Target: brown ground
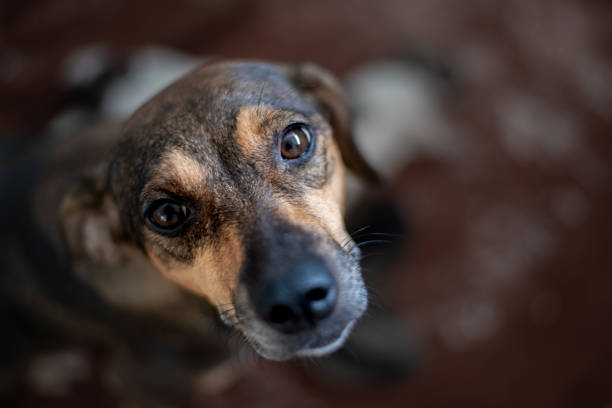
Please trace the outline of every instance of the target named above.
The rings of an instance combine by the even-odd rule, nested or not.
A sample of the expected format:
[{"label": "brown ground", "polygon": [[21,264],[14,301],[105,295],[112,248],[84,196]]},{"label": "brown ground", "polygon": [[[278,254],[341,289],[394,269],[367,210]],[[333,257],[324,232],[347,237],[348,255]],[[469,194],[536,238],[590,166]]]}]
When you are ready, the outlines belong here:
[{"label": "brown ground", "polygon": [[[609,213],[612,204],[612,53],[612,2],[592,0],[491,1],[487,0],[403,0],[337,2],[325,1],[200,1],[42,0],[5,3],[0,6],[0,83],[4,89],[0,104],[0,130],[3,134],[30,135],[43,128],[68,100],[56,81],[59,63],[75,47],[103,40],[124,51],[145,43],[161,43],[199,54],[316,61],[341,74],[370,59],[399,54],[416,54],[442,61],[461,78],[460,95],[448,103],[446,113],[454,131],[450,143],[456,153],[449,156],[427,154],[405,165],[387,190],[412,232],[401,259],[389,273],[378,295],[400,315],[422,349],[420,369],[410,378],[387,386],[331,387],[310,376],[310,369],[263,362],[249,367],[238,381],[220,393],[193,396],[191,406],[246,407],[464,406],[603,407],[612,405],[612,260],[612,218]],[[69,399],[55,400],[56,406],[113,404],[89,385]],[[28,405],[40,405],[34,398]]]}]

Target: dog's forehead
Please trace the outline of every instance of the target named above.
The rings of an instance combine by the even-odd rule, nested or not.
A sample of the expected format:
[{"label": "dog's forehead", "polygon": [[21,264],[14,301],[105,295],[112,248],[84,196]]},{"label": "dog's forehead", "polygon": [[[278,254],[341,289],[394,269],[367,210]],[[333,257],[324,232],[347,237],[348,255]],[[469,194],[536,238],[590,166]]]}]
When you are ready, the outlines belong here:
[{"label": "dog's forehead", "polygon": [[147,148],[154,143],[159,147],[192,142],[206,143],[207,139],[224,140],[235,132],[237,118],[243,109],[256,106],[265,106],[276,110],[290,112],[311,113],[317,110],[312,100],[298,89],[287,76],[288,68],[282,65],[254,62],[223,61],[206,64],[171,85],[142,106],[128,121],[124,130],[130,137],[146,141]]},{"label": "dog's forehead", "polygon": [[[249,137],[244,137],[244,129],[253,130],[263,142],[271,130],[279,131],[293,118],[311,117],[317,110],[315,101],[291,81],[291,68],[281,65],[252,62],[221,62],[204,65],[166,88],[137,110],[123,127],[123,141],[116,147],[110,174],[110,183],[115,199],[121,205],[123,214],[130,214],[133,220],[140,213],[146,191],[162,185],[177,184],[188,190],[204,191],[203,182],[206,178],[231,181],[223,184],[234,188],[236,183],[254,185],[249,165],[253,163],[244,159],[249,155],[248,146],[253,146]],[[223,197],[223,189],[215,188],[216,196]],[[275,124],[256,125],[271,118]],[[266,163],[257,159],[256,163]]]},{"label": "dog's forehead", "polygon": [[208,96],[211,102],[219,101],[223,104],[229,102],[244,104],[260,103],[264,100],[290,103],[299,101],[295,88],[285,74],[286,70],[283,66],[265,63],[249,62],[222,62],[206,65],[186,76],[182,81],[190,85],[204,95]]}]

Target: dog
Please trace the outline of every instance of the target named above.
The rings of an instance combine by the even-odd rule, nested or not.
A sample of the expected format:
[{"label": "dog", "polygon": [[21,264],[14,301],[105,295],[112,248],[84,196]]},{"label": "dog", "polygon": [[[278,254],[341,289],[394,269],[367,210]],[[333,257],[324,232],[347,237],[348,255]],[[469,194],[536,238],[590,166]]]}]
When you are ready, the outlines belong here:
[{"label": "dog", "polygon": [[199,360],[216,362],[221,349],[201,319],[215,310],[221,321],[238,331],[256,352],[267,359],[283,361],[298,357],[321,356],[339,349],[367,307],[367,294],[359,268],[360,253],[343,224],[345,167],[375,184],[379,177],[360,155],[352,140],[350,114],[339,85],[330,73],[312,64],[276,64],[253,61],[209,60],[150,99],[120,126],[101,125],[77,137],[66,135],[50,140],[24,160],[5,166],[2,177],[2,221],[11,233],[3,235],[2,320],[10,335],[4,338],[6,367],[20,367],[33,350],[48,349],[57,344],[124,343],[127,354],[176,354],[192,347],[208,350]]}]

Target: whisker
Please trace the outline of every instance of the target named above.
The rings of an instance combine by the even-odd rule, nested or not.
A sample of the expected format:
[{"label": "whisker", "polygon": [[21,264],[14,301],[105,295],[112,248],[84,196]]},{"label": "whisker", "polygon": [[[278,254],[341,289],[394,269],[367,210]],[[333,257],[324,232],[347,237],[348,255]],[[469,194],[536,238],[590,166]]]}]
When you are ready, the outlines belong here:
[{"label": "whisker", "polygon": [[393,241],[387,240],[369,240],[367,241],[361,242],[356,244],[357,246],[361,248],[361,247],[366,245],[373,244],[382,243],[389,244],[393,243]]},{"label": "whisker", "polygon": [[371,227],[369,226],[371,225],[367,225],[365,226],[360,228],[350,233],[351,237],[352,236],[361,232]]},{"label": "whisker", "polygon": [[364,260],[374,256],[384,255],[388,255],[382,252],[376,252],[374,253],[369,253],[361,256],[359,260],[360,262],[364,261]]},{"label": "whisker", "polygon": [[402,238],[402,235],[400,234],[391,233],[377,232],[369,232],[367,233],[361,234],[361,236],[367,236],[371,235],[376,236],[382,236],[398,238]]}]

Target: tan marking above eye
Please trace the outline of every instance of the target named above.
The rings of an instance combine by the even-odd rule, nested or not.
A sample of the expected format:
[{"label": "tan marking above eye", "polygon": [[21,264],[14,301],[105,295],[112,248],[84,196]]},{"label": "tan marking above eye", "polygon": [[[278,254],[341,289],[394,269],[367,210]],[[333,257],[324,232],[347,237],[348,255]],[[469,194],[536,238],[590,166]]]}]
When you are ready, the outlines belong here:
[{"label": "tan marking above eye", "polygon": [[[280,132],[292,121],[307,121],[307,118],[295,112],[280,110],[271,106],[261,105],[256,106],[247,106],[241,108],[236,118],[236,126],[235,139],[241,150],[247,154],[256,152],[263,148],[268,150],[268,144],[263,142],[267,140],[271,136],[271,132]],[[312,119],[316,121],[321,117],[316,113]]]},{"label": "tan marking above eye", "polygon": [[195,194],[202,193],[202,187],[210,175],[210,171],[201,163],[194,158],[179,150],[174,150],[164,154],[161,159],[160,163],[157,167],[155,172],[143,190],[146,191],[153,187],[167,185],[169,181],[176,183],[184,190],[190,191]]},{"label": "tan marking above eye", "polygon": [[236,133],[235,135],[236,141],[243,151],[248,152],[253,152],[257,150],[261,142],[261,122],[268,113],[268,115],[272,112],[272,108],[263,106],[248,106],[240,109],[236,119]]}]

